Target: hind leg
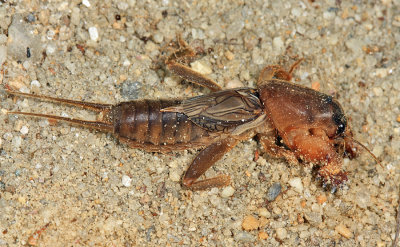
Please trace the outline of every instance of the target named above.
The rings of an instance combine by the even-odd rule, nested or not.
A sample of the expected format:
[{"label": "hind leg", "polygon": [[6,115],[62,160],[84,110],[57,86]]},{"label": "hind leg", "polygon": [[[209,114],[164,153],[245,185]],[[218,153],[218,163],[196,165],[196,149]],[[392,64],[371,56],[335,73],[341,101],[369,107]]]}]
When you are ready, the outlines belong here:
[{"label": "hind leg", "polygon": [[186,64],[195,59],[196,54],[181,37],[179,34],[177,38],[178,42],[179,48],[168,57],[165,62],[169,70],[183,79],[204,87],[211,89],[213,91],[218,91],[222,89],[216,82],[197,72],[190,68]]}]

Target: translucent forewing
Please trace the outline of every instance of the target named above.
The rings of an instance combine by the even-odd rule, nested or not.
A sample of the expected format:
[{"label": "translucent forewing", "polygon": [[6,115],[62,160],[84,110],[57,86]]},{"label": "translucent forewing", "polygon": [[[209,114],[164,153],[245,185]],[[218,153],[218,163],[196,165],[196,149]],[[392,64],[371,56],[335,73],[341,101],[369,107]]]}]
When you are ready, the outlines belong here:
[{"label": "translucent forewing", "polygon": [[[252,128],[264,119],[263,108],[256,90],[249,88],[239,88],[237,89],[225,90],[202,96],[191,98],[183,101],[181,108],[184,114],[188,116],[190,120],[199,126],[213,132],[228,132],[238,134],[243,132],[247,129]],[[236,130],[240,129],[239,133]],[[244,126],[250,126],[247,128]]]}]

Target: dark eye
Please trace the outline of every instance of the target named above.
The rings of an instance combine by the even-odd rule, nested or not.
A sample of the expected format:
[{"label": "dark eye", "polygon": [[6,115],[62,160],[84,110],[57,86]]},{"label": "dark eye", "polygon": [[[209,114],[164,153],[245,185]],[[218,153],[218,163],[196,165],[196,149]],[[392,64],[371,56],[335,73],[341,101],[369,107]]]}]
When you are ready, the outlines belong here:
[{"label": "dark eye", "polygon": [[339,135],[345,132],[346,127],[345,124],[339,124],[337,128],[336,134]]},{"label": "dark eye", "polygon": [[333,120],[337,127],[336,131],[336,135],[340,135],[344,133],[346,129],[347,122],[346,118],[342,112],[338,112],[332,116]]},{"label": "dark eye", "polygon": [[340,135],[344,133],[346,129],[347,124],[347,120],[342,109],[338,103],[334,102],[336,104],[333,104],[333,112],[332,119],[336,126],[336,135]]}]

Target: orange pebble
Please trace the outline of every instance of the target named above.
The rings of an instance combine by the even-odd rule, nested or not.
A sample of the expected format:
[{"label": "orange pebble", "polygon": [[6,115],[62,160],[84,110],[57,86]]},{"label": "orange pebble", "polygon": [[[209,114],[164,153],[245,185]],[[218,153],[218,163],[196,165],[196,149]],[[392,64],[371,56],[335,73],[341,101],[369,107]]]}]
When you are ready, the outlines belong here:
[{"label": "orange pebble", "polygon": [[260,233],[259,231],[258,238],[262,240],[266,240],[269,236],[266,232],[262,231]]},{"label": "orange pebble", "polygon": [[318,196],[317,195],[317,199],[316,197],[318,204],[320,204],[321,205],[327,201],[327,197],[323,194]]},{"label": "orange pebble", "polygon": [[250,231],[258,228],[260,223],[258,219],[251,215],[247,215],[243,220],[242,224],[242,228],[247,231]]},{"label": "orange pebble", "polygon": [[317,91],[321,90],[320,89],[320,83],[317,81],[313,82],[312,81],[311,88]]}]

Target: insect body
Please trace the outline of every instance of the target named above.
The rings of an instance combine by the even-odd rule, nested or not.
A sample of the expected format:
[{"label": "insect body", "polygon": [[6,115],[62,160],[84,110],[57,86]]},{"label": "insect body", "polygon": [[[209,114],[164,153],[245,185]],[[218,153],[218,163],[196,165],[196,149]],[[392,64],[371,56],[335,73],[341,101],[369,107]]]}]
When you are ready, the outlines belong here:
[{"label": "insect body", "polygon": [[187,80],[209,88],[215,92],[207,95],[181,100],[142,100],[126,102],[115,105],[90,103],[22,93],[8,90],[10,94],[19,95],[68,104],[100,112],[102,117],[99,121],[87,121],[37,113],[9,112],[9,114],[20,114],[59,120],[111,133],[131,147],[143,149],[147,151],[164,152],[194,148],[203,148],[190,165],[183,179],[183,184],[194,190],[225,186],[231,182],[229,176],[223,175],[198,181],[198,179],[210,167],[239,142],[257,136],[267,153],[277,157],[284,157],[289,161],[297,164],[299,160],[316,163],[321,166],[318,172],[324,183],[331,183],[334,188],[346,180],[346,174],[342,169],[344,151],[354,155],[354,144],[359,144],[352,137],[343,111],[339,103],[330,96],[290,82],[292,70],[299,64],[298,60],[287,73],[281,66],[267,66],[259,76],[257,88],[240,88],[223,90],[214,82],[181,63],[193,57],[194,53],[183,40],[178,39],[181,49],[166,60],[168,69]]}]

